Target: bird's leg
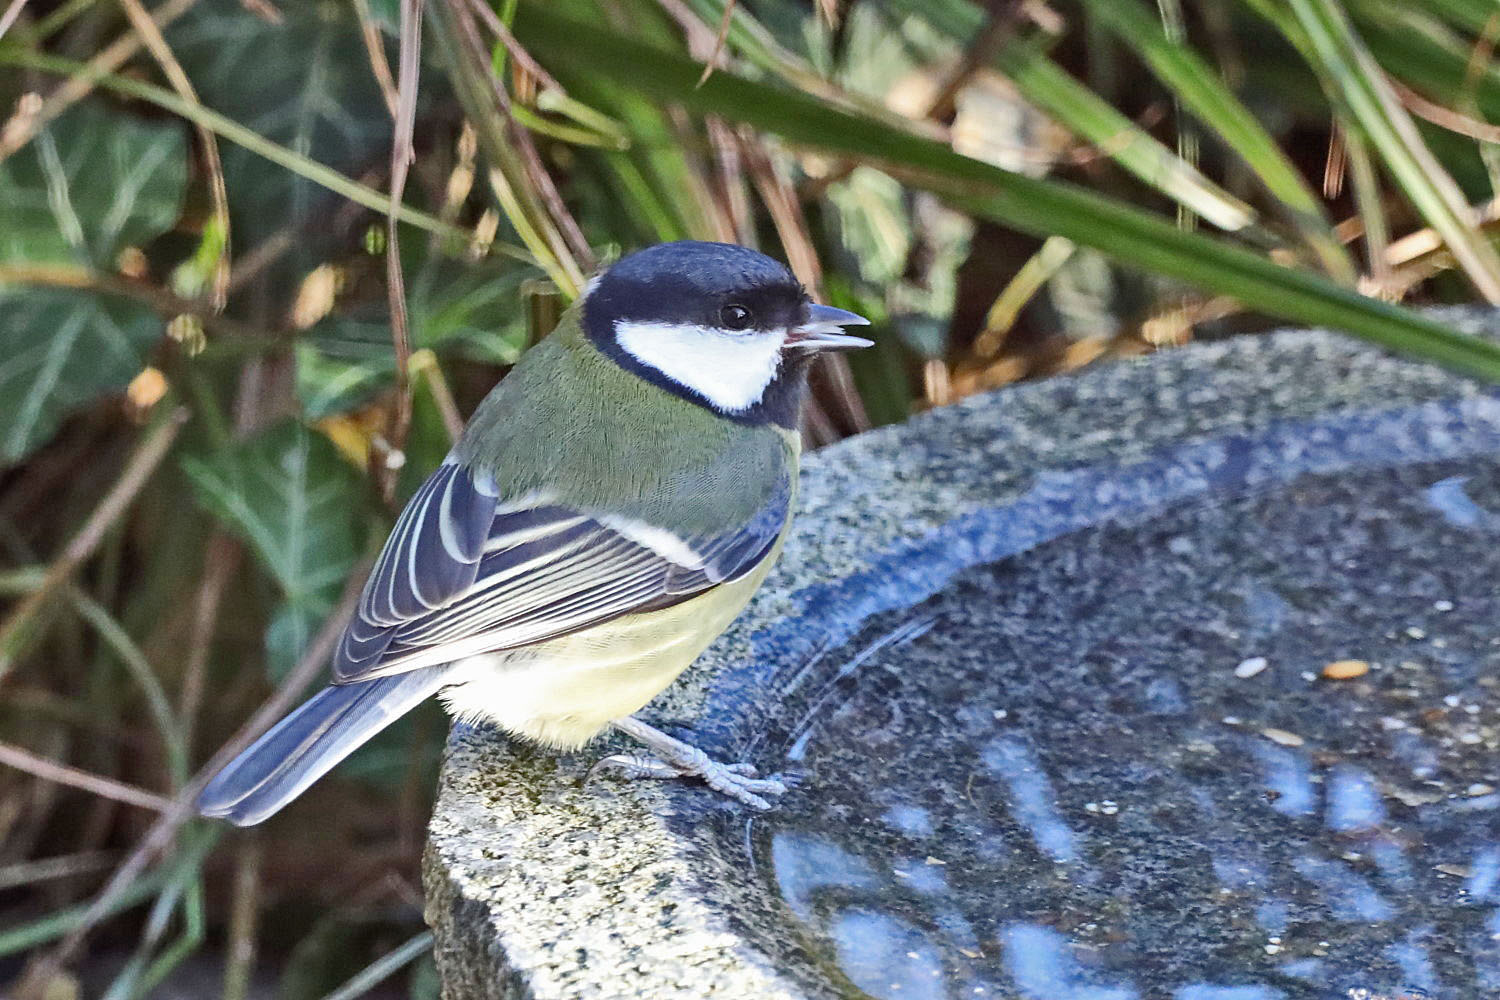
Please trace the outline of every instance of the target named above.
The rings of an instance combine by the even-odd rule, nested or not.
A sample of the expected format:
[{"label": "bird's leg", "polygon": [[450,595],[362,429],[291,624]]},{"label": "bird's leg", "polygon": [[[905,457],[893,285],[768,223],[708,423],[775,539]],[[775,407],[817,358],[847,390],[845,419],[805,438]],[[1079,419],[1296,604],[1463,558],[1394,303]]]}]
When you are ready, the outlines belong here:
[{"label": "bird's leg", "polygon": [[770,809],[770,804],[764,796],[782,795],[788,787],[777,778],[758,778],[755,768],[747,763],[722,763],[715,761],[702,751],[631,717],[613,721],[614,727],[643,744],[651,751],[651,755],[623,753],[601,759],[589,771],[590,776],[600,769],[614,770],[631,779],[698,777],[714,790],[756,809]]}]

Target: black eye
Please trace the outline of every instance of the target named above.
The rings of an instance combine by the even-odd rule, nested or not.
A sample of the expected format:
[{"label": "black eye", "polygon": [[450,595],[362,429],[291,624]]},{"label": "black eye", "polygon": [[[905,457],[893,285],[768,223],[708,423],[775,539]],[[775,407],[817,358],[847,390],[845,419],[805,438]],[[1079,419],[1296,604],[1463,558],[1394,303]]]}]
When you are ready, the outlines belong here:
[{"label": "black eye", "polygon": [[719,316],[720,322],[723,328],[731,330],[743,330],[751,326],[754,318],[752,313],[747,307],[737,304],[730,304],[721,308]]}]

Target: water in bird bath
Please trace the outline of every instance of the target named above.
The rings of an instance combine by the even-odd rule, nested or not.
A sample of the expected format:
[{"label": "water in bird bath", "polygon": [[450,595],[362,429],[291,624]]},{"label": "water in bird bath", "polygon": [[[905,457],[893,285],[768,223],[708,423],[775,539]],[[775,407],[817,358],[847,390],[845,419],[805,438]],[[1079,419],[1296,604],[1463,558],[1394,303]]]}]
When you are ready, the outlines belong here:
[{"label": "water in bird bath", "polygon": [[[719,850],[739,853],[787,916],[770,951],[794,947],[823,969],[838,992],[882,998],[1026,997],[1035,1000],[1298,1000],[1302,998],[1500,995],[1500,567],[1500,464],[1474,459],[1301,476],[1283,484],[1190,498],[1153,515],[1094,524],[961,574],[920,606],[878,615],[841,648],[821,650],[765,733],[781,765],[804,775],[777,810],[749,822],[726,810],[715,817]],[[746,934],[771,933],[755,920]]]}]

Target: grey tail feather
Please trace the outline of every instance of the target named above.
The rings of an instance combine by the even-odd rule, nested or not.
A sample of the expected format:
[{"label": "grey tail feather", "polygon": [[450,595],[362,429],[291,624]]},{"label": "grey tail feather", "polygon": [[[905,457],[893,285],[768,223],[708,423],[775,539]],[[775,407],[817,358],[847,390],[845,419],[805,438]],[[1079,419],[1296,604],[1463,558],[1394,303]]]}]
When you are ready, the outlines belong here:
[{"label": "grey tail feather", "polygon": [[200,794],[195,805],[203,815],[227,819],[239,826],[255,825],[274,814],[366,741],[445,685],[446,665],[356,683],[326,687],[258,739],[214,777]]}]

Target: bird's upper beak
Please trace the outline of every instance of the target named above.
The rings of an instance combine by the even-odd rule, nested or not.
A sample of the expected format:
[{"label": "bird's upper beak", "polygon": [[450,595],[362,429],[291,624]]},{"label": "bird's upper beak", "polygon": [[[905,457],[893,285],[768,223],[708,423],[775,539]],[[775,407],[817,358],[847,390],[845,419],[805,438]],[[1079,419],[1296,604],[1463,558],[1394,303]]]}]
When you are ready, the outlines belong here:
[{"label": "bird's upper beak", "polygon": [[852,312],[822,304],[809,304],[806,322],[789,330],[785,343],[785,347],[812,350],[851,350],[872,346],[873,342],[865,338],[849,335],[842,332],[843,327],[853,325],[870,325],[868,320]]}]

